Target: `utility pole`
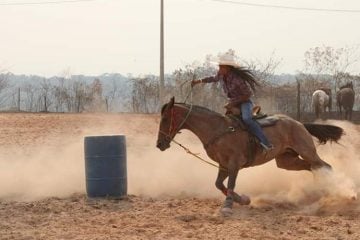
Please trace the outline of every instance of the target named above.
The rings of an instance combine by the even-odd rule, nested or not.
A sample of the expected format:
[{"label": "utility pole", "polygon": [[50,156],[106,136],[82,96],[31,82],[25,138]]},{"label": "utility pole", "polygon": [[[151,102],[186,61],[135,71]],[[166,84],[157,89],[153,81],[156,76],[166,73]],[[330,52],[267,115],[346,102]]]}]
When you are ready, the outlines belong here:
[{"label": "utility pole", "polygon": [[17,107],[18,107],[17,111],[20,112],[21,110],[20,103],[21,105],[21,95],[19,94],[21,94],[20,90],[22,89],[18,88],[18,102]]},{"label": "utility pole", "polygon": [[164,102],[164,60],[164,4],[163,0],[161,0],[161,6],[160,33],[160,76],[159,95],[159,100],[161,106]]}]

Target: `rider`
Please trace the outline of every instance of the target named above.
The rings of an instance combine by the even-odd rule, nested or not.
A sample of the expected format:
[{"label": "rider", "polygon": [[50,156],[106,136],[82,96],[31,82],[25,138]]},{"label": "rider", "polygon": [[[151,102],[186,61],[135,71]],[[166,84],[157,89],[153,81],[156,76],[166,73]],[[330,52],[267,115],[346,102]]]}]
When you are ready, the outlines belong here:
[{"label": "rider", "polygon": [[219,69],[216,76],[209,77],[198,80],[193,80],[191,84],[193,86],[200,83],[208,83],[220,81],[224,91],[228,98],[229,102],[225,106],[225,108],[230,109],[233,107],[237,107],[241,112],[242,120],[247,126],[250,132],[257,137],[264,150],[268,151],[274,148],[272,144],[268,140],[264,134],[260,125],[256,121],[252,119],[252,112],[253,104],[250,98],[255,88],[258,84],[253,75],[252,72],[239,66],[236,62],[233,55],[228,53],[221,56],[218,63]]}]

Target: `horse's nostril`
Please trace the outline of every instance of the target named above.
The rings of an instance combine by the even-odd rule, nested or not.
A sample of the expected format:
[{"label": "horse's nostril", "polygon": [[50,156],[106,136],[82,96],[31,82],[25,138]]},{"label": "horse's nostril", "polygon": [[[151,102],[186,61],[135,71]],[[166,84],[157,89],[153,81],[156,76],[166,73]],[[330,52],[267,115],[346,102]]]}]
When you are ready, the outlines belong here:
[{"label": "horse's nostril", "polygon": [[156,146],[159,148],[161,147],[161,143],[159,141]]}]

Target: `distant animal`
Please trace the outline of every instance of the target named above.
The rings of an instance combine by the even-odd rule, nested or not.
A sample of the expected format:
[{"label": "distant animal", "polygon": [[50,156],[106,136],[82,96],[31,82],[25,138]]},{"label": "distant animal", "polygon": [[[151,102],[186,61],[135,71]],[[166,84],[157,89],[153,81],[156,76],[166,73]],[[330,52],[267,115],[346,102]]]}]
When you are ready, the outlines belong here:
[{"label": "distant animal", "polygon": [[[162,107],[157,143],[157,147],[162,151],[168,149],[175,135],[182,129],[186,129],[194,133],[201,141],[206,151],[208,156],[219,164],[218,174],[215,185],[226,197],[222,210],[223,214],[231,213],[232,206],[234,201],[243,204],[250,204],[250,198],[245,195],[240,195],[234,192],[235,184],[239,170],[244,168],[261,165],[275,158],[277,166],[284,169],[297,171],[302,170],[312,171],[320,168],[331,169],[331,166],[320,158],[316,150],[312,135],[318,138],[321,143],[339,140],[343,133],[343,129],[333,125],[307,123],[303,124],[289,117],[282,115],[274,115],[278,120],[275,125],[264,128],[265,134],[274,145],[274,149],[269,152],[265,152],[258,146],[253,153],[254,159],[249,162],[249,152],[248,145],[249,135],[248,131],[234,127],[235,121],[231,121],[228,117],[200,106],[190,105],[182,103],[176,103],[172,97],[169,102]],[[228,177],[227,188],[223,183],[226,178]]]},{"label": "distant animal", "polygon": [[340,87],[340,89],[337,93],[337,104],[339,112],[341,118],[343,118],[342,109],[343,108],[344,108],[345,116],[344,115],[345,120],[351,120],[352,118],[352,111],[355,99],[355,93],[353,89],[353,85],[352,82],[350,82]]},{"label": "distant animal", "polygon": [[327,88],[322,88],[315,91],[314,92],[312,96],[312,105],[315,112],[316,118],[318,118],[322,117],[323,113],[327,112],[326,111],[326,108],[328,108],[328,112],[332,111],[331,110],[331,104],[332,100],[331,95],[331,89]]}]

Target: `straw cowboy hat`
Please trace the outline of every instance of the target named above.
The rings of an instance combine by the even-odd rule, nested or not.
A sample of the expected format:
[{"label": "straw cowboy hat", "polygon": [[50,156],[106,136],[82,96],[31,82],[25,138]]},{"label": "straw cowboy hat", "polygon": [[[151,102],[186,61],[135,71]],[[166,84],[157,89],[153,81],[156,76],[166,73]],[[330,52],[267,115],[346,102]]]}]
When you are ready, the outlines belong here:
[{"label": "straw cowboy hat", "polygon": [[234,56],[234,55],[226,53],[221,55],[217,58],[216,64],[217,63],[219,65],[224,65],[236,67],[240,67],[240,65],[236,60]]}]

